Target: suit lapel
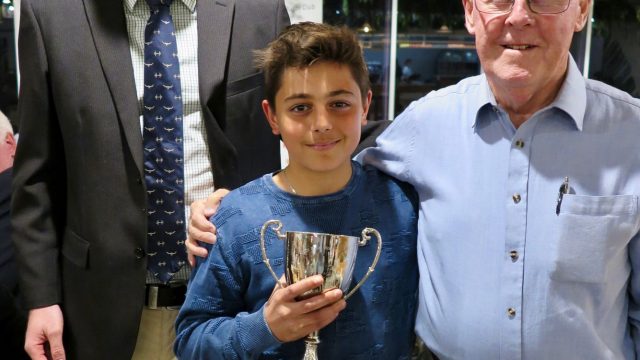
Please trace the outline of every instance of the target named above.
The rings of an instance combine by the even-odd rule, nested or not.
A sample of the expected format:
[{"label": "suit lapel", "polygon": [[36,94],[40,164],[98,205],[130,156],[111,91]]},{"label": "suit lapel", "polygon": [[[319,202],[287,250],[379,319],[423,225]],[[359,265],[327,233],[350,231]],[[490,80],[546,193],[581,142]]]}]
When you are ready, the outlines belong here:
[{"label": "suit lapel", "polygon": [[225,89],[215,89],[215,85],[224,84],[225,71],[229,47],[229,43],[232,27],[232,22],[235,0],[199,0],[196,4],[198,20],[198,58],[200,95],[202,106],[206,107],[214,93]]},{"label": "suit lapel", "polygon": [[142,140],[139,122],[139,114],[133,69],[123,5],[121,1],[107,0],[84,0],[85,9],[98,55],[111,93],[126,140],[140,174],[142,173],[143,163]]}]

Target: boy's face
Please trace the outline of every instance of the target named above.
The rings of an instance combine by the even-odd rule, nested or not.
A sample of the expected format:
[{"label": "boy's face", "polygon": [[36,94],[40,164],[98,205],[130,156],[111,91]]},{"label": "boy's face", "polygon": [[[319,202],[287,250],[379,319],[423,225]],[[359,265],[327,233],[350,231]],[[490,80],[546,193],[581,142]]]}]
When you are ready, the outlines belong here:
[{"label": "boy's face", "polygon": [[366,122],[366,117],[371,97],[370,90],[364,103],[360,89],[347,66],[334,63],[320,61],[304,69],[287,68],[282,75],[281,86],[275,96],[275,113],[269,106],[267,100],[263,101],[263,108],[274,134],[280,135],[289,153],[290,167],[299,171],[324,172],[339,171],[351,166],[350,161],[352,154],[360,140],[361,128]]}]

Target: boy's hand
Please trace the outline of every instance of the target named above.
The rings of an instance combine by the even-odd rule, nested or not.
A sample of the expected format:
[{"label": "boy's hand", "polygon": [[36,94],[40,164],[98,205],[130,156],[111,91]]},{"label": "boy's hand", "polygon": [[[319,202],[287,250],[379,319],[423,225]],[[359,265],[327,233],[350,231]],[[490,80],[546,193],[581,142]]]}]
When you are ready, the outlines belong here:
[{"label": "boy's hand", "polygon": [[206,258],[208,251],[197,242],[200,241],[211,244],[216,243],[216,228],[208,219],[214,215],[223,197],[230,192],[226,189],[218,189],[206,199],[194,201],[190,206],[190,215],[188,231],[188,237],[185,242],[187,250],[188,260],[191,267],[195,266],[195,256]]},{"label": "boy's hand", "polygon": [[290,342],[304,337],[314,331],[321,329],[335,320],[338,315],[346,306],[342,291],[338,289],[331,290],[304,300],[294,300],[305,292],[321,285],[323,280],[321,275],[315,275],[295,283],[284,288],[276,287],[269,300],[265,305],[264,312],[265,320],[273,335],[281,342]]}]

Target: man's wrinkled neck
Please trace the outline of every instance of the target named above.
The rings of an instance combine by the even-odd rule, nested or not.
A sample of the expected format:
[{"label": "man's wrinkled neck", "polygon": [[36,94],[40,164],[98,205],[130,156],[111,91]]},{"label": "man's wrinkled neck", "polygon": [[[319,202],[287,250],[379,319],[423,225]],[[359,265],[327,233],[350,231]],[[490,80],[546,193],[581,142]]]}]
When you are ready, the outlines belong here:
[{"label": "man's wrinkled neck", "polygon": [[543,83],[542,86],[514,86],[510,80],[506,79],[497,79],[487,76],[487,80],[490,88],[495,97],[497,104],[507,112],[511,121],[516,129],[531,117],[533,114],[551,104],[556,98],[566,78],[568,68],[567,66],[561,76]]}]

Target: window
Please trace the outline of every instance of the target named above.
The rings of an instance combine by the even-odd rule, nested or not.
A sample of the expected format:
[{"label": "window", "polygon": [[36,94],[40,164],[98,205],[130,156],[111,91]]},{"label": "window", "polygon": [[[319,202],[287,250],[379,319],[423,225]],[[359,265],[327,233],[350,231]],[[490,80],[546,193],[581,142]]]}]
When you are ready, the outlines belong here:
[{"label": "window", "polygon": [[640,56],[640,0],[598,0],[594,5],[594,15],[591,23],[592,27],[591,46],[589,59],[589,77],[606,83],[629,93],[635,97],[640,97],[640,64],[637,60]]},{"label": "window", "polygon": [[0,4],[0,109],[15,125],[15,115],[17,104],[17,73],[15,43],[14,18],[15,9],[12,0],[3,0]]}]

